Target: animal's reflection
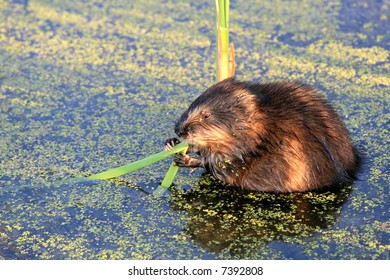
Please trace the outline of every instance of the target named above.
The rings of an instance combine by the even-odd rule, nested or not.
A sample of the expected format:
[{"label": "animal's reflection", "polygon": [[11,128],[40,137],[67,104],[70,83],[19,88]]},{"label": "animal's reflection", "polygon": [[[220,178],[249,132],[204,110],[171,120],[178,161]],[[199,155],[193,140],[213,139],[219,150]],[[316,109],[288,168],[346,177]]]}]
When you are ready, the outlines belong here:
[{"label": "animal's reflection", "polygon": [[214,180],[209,175],[202,175],[198,187],[185,193],[176,191],[172,195],[172,209],[186,211],[189,216],[189,221],[185,230],[201,246],[215,252],[226,250],[232,255],[238,257],[248,255],[248,250],[256,250],[263,244],[276,240],[282,240],[289,236],[294,236],[304,238],[312,235],[320,229],[327,228],[336,221],[341,210],[341,205],[347,200],[352,188],[344,186],[334,187],[321,192],[283,194],[265,193],[253,193],[226,186]]}]

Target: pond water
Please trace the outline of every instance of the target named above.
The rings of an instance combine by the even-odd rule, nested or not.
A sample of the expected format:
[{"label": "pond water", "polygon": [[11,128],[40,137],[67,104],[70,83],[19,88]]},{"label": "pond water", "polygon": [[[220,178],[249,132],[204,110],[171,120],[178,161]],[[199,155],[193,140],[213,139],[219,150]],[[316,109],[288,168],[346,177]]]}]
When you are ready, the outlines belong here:
[{"label": "pond water", "polygon": [[311,85],[330,100],[350,130],[353,141],[364,156],[362,171],[354,184],[317,193],[289,194],[244,193],[220,184],[200,171],[179,170],[174,187],[159,199],[150,194],[158,187],[170,164],[170,159],[110,181],[73,182],[69,179],[100,172],[131,162],[162,150],[164,139],[174,136],[173,124],[190,102],[215,81],[215,64],[214,1],[119,1],[0,0],[0,155],[0,259],[388,259],[390,246],[389,183],[389,165],[390,2],[386,0],[366,1],[339,0],[329,1],[311,0],[231,1],[231,39],[236,47],[237,78],[244,80],[301,80]]}]

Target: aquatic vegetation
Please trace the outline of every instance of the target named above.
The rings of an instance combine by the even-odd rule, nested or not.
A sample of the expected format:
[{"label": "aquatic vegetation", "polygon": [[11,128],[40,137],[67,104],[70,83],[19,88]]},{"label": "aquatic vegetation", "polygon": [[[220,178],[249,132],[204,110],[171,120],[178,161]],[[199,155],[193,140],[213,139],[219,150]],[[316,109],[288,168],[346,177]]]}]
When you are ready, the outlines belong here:
[{"label": "aquatic vegetation", "polygon": [[389,8],[385,1],[372,1],[363,9],[363,1],[324,1],[302,0],[294,2],[284,0],[231,2],[230,38],[234,41],[237,62],[236,75],[245,80],[301,80],[317,88],[335,107],[351,132],[352,139],[363,154],[364,164],[358,181],[340,190],[294,195],[243,193],[217,183],[199,171],[179,170],[172,191],[157,199],[151,194],[161,183],[171,163],[170,159],[159,161],[161,169],[150,166],[108,181],[70,182],[66,180],[123,165],[162,150],[164,140],[173,136],[173,122],[195,97],[215,81],[215,9],[213,1],[164,1],[156,5],[155,1],[63,1],[31,0],[26,7],[17,1],[0,1],[0,78],[0,154],[0,258],[7,259],[382,259],[389,258],[389,118],[388,101],[389,71],[388,24],[384,17]]}]

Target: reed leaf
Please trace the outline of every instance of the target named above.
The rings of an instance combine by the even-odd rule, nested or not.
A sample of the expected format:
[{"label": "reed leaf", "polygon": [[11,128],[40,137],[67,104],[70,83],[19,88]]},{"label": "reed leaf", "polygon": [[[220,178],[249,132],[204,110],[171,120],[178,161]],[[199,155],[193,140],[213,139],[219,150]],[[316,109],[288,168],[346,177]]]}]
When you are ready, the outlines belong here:
[{"label": "reed leaf", "polygon": [[[86,179],[93,180],[104,180],[113,178],[121,176],[128,173],[147,166],[157,162],[171,156],[176,153],[185,152],[188,147],[188,143],[183,142],[173,147],[171,150],[165,151],[165,150],[158,153],[146,157],[142,159],[123,166],[118,167],[113,169],[86,177]],[[171,170],[170,177],[174,173]],[[168,176],[169,170],[167,174]]]}]

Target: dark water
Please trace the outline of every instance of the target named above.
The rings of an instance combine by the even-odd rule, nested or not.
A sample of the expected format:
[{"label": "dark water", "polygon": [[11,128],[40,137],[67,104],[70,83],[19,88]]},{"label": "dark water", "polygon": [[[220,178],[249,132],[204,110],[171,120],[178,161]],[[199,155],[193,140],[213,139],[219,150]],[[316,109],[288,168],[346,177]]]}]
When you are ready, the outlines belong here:
[{"label": "dark water", "polygon": [[157,188],[170,164],[169,160],[110,181],[75,182],[70,179],[110,169],[160,151],[166,138],[174,136],[173,125],[176,119],[195,97],[214,82],[215,39],[213,1],[182,2],[178,1],[133,1],[126,3],[119,1],[12,1],[0,2],[0,121],[1,125],[0,190],[0,258],[7,259],[389,259],[389,253],[389,105],[389,1],[304,1],[285,1],[231,1],[231,37],[236,46],[237,78],[251,80],[302,80],[316,87],[335,107],[351,132],[352,139],[363,155],[363,165],[358,181],[351,185],[339,186],[319,193],[283,194],[248,193],[222,185],[200,171],[180,170],[173,188],[160,199],[150,194]]}]

